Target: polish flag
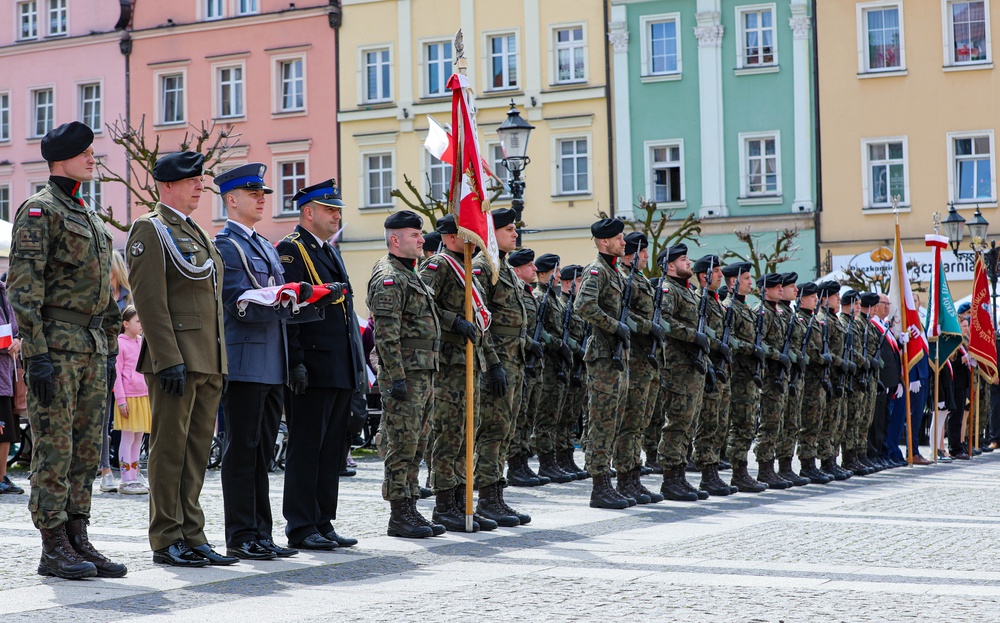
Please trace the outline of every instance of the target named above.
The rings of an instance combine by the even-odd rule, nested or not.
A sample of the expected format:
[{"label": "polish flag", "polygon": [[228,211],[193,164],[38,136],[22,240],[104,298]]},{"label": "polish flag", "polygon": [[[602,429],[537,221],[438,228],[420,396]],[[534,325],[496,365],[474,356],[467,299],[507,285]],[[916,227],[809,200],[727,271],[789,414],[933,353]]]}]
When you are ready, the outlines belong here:
[{"label": "polish flag", "polygon": [[[439,160],[454,167],[454,153],[451,136],[433,117],[427,114],[428,126],[428,135],[424,144],[425,149],[433,156]],[[481,164],[486,175],[494,179],[506,188],[506,184],[493,172],[484,158],[481,158]]]},{"label": "polish flag", "polygon": [[12,344],[12,329],[11,324],[4,324],[0,326],[0,349],[4,349],[9,348]]}]

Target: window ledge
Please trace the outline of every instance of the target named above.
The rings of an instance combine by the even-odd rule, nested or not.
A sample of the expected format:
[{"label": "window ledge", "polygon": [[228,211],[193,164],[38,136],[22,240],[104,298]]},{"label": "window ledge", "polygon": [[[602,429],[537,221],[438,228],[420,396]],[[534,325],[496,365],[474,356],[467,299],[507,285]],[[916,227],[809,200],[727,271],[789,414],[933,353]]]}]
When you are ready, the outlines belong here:
[{"label": "window ledge", "polygon": [[656,210],[663,210],[686,209],[688,206],[686,199],[681,201],[671,202],[656,202]]},{"label": "window ledge", "polygon": [[889,77],[908,76],[908,70],[904,68],[902,69],[887,71],[870,71],[856,74],[859,79],[865,79]]},{"label": "window ledge", "polygon": [[393,99],[386,99],[384,100],[377,100],[363,101],[358,104],[359,107],[363,107],[368,109],[392,107],[396,105]]},{"label": "window ledge", "polygon": [[496,97],[505,98],[515,95],[523,95],[524,93],[520,87],[511,87],[509,88],[491,88],[483,90],[483,95],[476,99],[498,98]]},{"label": "window ledge", "polygon": [[588,192],[578,193],[568,193],[553,195],[550,196],[553,201],[566,201],[589,200],[593,198],[592,194],[589,190]]},{"label": "window ledge", "polygon": [[272,112],[272,119],[287,118],[305,116],[307,115],[307,111],[303,109],[304,110],[286,111],[276,111]]},{"label": "window ledge", "polygon": [[394,208],[394,204],[384,204],[386,205],[363,206],[359,207],[359,211],[364,212],[369,212],[389,210]]},{"label": "window ledge", "polygon": [[988,198],[987,199],[975,200],[954,200],[954,204],[957,210],[971,210],[975,208],[995,208],[999,205],[996,199]]},{"label": "window ledge", "polygon": [[559,81],[548,84],[550,88],[569,87],[573,87],[587,84],[589,81],[586,79],[580,79],[576,80],[571,80]]},{"label": "window ledge", "polygon": [[670,74],[653,74],[641,76],[639,80],[643,83],[651,83],[673,81],[681,80],[683,76],[682,72],[678,71]]},{"label": "window ledge", "polygon": [[165,122],[157,123],[153,125],[154,129],[160,128],[167,129],[171,129],[186,126],[187,122],[185,119],[181,121],[171,122]]},{"label": "window ledge", "polygon": [[942,67],[942,71],[947,72],[972,71],[979,70],[993,70],[993,61],[981,61],[983,62],[966,63],[947,66]]},{"label": "window ledge", "polygon": [[736,199],[739,206],[745,206],[779,205],[783,203],[783,195],[768,195],[766,196],[762,196],[740,197]]},{"label": "window ledge", "polygon": [[298,211],[294,212],[287,212],[274,215],[272,218],[275,221],[285,221],[299,218],[301,212]]},{"label": "window ledge", "polygon": [[[893,206],[879,206],[875,207],[869,206],[862,206],[862,214],[893,214]],[[908,203],[899,205],[899,213],[907,213],[911,212],[911,207]]]},{"label": "window ledge", "polygon": [[213,122],[222,123],[234,123],[245,122],[247,119],[245,115],[239,115],[241,116],[223,117],[213,117],[212,120]]},{"label": "window ledge", "polygon": [[452,95],[448,94],[444,94],[442,95],[425,95],[420,98],[419,103],[435,103],[449,101],[452,99]]},{"label": "window ledge", "polygon": [[734,69],[734,75],[741,76],[763,74],[769,74],[778,73],[780,70],[780,65],[776,64],[771,65],[759,66],[742,67]]}]

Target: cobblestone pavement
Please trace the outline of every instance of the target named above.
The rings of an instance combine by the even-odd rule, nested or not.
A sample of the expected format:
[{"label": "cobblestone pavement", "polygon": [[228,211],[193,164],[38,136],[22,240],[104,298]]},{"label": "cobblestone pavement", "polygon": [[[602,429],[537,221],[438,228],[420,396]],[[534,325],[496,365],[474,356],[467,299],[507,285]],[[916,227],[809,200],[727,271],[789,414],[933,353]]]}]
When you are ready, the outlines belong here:
[{"label": "cobblestone pavement", "polygon": [[[325,623],[337,619],[367,621],[469,620],[588,621],[634,616],[636,620],[773,622],[946,621],[994,621],[1000,604],[1000,570],[992,565],[1000,532],[1000,452],[969,462],[894,470],[830,485],[712,499],[698,504],[664,503],[619,511],[589,509],[589,483],[581,482],[530,489],[507,489],[507,502],[533,516],[530,526],[471,535],[452,534],[416,542],[384,536],[389,506],[378,497],[382,463],[374,459],[359,461],[358,476],[342,481],[338,532],[361,539],[355,548],[221,568],[181,570],[153,565],[146,538],[148,497],[95,492],[91,536],[98,548],[129,565],[127,578],[70,582],[35,575],[40,543],[26,510],[27,496],[0,495],[0,561],[0,610],[4,623],[51,621],[299,621]],[[209,538],[224,548],[219,471],[210,471],[202,498]],[[272,477],[272,507],[278,515],[275,533],[281,543],[280,473]],[[14,471],[13,480],[27,487],[25,471]],[[420,502],[421,510],[430,515],[431,500]],[[646,486],[655,487],[656,477],[646,477]]]}]

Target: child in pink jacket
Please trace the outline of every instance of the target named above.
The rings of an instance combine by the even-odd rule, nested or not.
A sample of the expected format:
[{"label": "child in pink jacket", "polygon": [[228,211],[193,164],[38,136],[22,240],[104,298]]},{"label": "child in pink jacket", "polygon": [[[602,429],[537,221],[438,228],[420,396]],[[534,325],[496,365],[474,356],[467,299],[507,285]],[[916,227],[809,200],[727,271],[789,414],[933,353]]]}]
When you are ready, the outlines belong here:
[{"label": "child in pink jacket", "polygon": [[134,306],[129,306],[122,312],[123,322],[122,333],[118,336],[119,352],[116,363],[117,377],[114,388],[116,404],[114,428],[121,431],[119,458],[121,473],[121,485],[118,490],[124,494],[148,494],[148,488],[144,482],[139,469],[139,459],[143,435],[150,432],[151,416],[147,387],[143,374],[136,371],[141,344],[142,327]]}]

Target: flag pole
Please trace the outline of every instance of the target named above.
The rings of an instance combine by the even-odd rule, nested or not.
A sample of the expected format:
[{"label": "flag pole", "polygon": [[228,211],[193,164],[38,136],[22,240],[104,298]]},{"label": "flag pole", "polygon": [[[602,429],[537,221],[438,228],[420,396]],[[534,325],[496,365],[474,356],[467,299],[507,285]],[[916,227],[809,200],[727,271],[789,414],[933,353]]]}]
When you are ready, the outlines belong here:
[{"label": "flag pole", "polygon": [[[895,219],[895,246],[894,250],[896,269],[895,275],[900,293],[900,305],[901,309],[897,310],[900,320],[901,329],[906,332],[908,341],[909,335],[905,306],[906,302],[902,296],[903,290],[904,268],[901,263],[900,252],[902,247],[900,234],[898,212],[898,198],[893,196],[892,200]],[[906,424],[907,457],[908,465],[913,466],[912,426],[910,393],[909,388],[909,375],[910,367],[908,354],[907,343],[903,343],[900,349],[903,366],[903,378],[905,385],[904,396]]]},{"label": "flag pole", "polygon": [[[974,423],[974,410],[978,404],[977,387],[978,379],[974,378],[977,376],[975,369],[970,367],[970,376],[973,380],[970,383],[969,393],[970,407],[967,418],[965,418],[967,422],[968,445],[969,449],[970,460],[972,456],[972,451]],[[971,353],[968,356],[971,364]],[[964,412],[964,404],[963,409]]]}]

